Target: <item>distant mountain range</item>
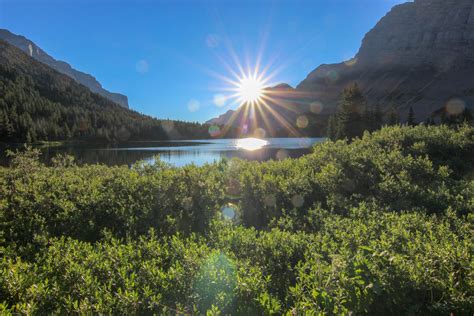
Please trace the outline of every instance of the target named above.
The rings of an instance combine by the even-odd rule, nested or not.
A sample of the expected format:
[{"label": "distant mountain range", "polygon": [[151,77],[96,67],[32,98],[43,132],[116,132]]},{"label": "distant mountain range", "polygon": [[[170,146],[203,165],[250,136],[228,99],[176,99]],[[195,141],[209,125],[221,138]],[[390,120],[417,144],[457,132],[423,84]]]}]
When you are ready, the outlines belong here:
[{"label": "distant mountain range", "polygon": [[102,86],[92,75],[84,73],[73,68],[66,62],[57,60],[52,57],[30,40],[23,36],[14,34],[5,29],[0,29],[0,40],[3,40],[20,49],[31,57],[49,66],[59,72],[66,75],[90,89],[92,92],[97,93],[106,98],[124,107],[128,108],[129,106],[127,96],[117,93],[113,93],[106,90]]},{"label": "distant mountain range", "polygon": [[[396,108],[402,120],[406,119],[410,107],[413,108],[416,119],[420,121],[427,119],[447,106],[451,100],[456,100],[458,106],[472,108],[474,104],[474,0],[416,0],[396,6],[367,33],[357,54],[353,59],[337,64],[321,65],[313,71],[294,89],[288,86],[286,91],[274,92],[275,88],[268,88],[270,95],[275,94],[275,103],[268,107],[261,107],[261,116],[265,117],[271,129],[278,124],[278,116],[283,118],[298,131],[297,121],[302,115],[308,118],[313,114],[322,121],[336,110],[343,89],[356,81],[371,105],[378,104],[385,113],[391,108]],[[230,110],[217,118],[211,119],[207,123],[241,127],[249,121],[244,119],[245,106],[234,111]],[[324,122],[317,125],[322,130]]]}]

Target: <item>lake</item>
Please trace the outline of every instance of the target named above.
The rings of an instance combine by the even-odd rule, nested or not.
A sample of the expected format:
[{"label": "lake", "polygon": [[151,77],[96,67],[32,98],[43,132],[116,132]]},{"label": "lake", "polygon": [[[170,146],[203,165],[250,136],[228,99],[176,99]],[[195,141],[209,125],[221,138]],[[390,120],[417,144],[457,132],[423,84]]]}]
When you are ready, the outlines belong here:
[{"label": "lake", "polygon": [[[229,158],[237,157],[243,159],[263,161],[273,159],[297,158],[310,152],[313,145],[324,140],[324,138],[274,138],[260,139],[248,138],[246,139],[217,139],[169,141],[135,142],[125,146],[109,147],[71,146],[46,147],[40,148],[42,153],[42,161],[48,163],[55,156],[59,154],[71,154],[79,164],[86,164],[102,163],[108,165],[130,165],[141,160],[152,163],[158,155],[161,160],[176,166],[191,164],[201,165],[219,160],[223,158]],[[7,162],[4,152],[0,156],[0,163],[5,166]]]}]

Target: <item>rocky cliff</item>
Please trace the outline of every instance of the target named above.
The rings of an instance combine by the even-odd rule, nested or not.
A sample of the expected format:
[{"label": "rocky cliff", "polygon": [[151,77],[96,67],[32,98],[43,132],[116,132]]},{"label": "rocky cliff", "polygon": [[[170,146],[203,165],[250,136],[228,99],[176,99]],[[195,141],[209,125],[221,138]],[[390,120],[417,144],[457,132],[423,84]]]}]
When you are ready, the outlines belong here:
[{"label": "rocky cliff", "polygon": [[293,107],[299,112],[308,112],[311,108],[311,104],[318,104],[320,114],[327,115],[334,112],[339,102],[341,93],[345,87],[356,81],[371,104],[378,104],[382,110],[387,111],[394,107],[398,109],[401,120],[406,119],[409,108],[413,107],[416,119],[422,121],[446,106],[454,99],[458,107],[474,107],[474,0],[418,0],[395,6],[365,36],[359,51],[353,59],[337,64],[321,65],[309,74],[296,88],[292,93],[300,102],[294,102]]},{"label": "rocky cliff", "polygon": [[474,0],[418,0],[396,6],[367,33],[357,54],[354,59],[338,64],[322,65],[309,74],[306,79],[298,85],[297,89],[311,93],[313,99],[318,99],[325,104],[325,111],[332,112],[337,104],[341,90],[350,83],[357,81],[371,103],[378,103],[385,108],[390,104],[398,107],[403,117],[411,105],[418,119],[424,119],[443,106],[452,98],[462,99],[466,106],[472,106],[474,82]]},{"label": "rocky cliff", "polygon": [[70,77],[71,78],[89,88],[92,92],[97,93],[114,102],[124,107],[128,108],[128,98],[124,95],[107,91],[102,86],[93,76],[79,71],[73,68],[65,62],[56,60],[31,41],[22,36],[14,34],[5,29],[0,29],[0,39],[5,41],[21,49],[31,57]]}]

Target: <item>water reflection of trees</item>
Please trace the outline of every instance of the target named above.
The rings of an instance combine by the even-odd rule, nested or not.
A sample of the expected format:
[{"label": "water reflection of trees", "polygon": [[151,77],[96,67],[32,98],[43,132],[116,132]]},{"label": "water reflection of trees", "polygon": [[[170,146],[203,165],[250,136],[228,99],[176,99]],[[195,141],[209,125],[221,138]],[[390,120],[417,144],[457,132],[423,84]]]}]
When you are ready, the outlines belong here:
[{"label": "water reflection of trees", "polygon": [[52,158],[59,154],[67,154],[73,156],[78,164],[91,164],[102,163],[110,166],[117,165],[131,165],[136,162],[142,160],[148,160],[152,158],[155,152],[145,151],[140,151],[110,150],[98,149],[76,148],[61,148],[63,149],[45,150],[43,152],[42,158],[43,162],[48,163],[50,162]]},{"label": "water reflection of trees", "polygon": [[[52,159],[59,154],[65,154],[73,156],[77,164],[95,164],[99,163],[111,166],[118,165],[131,165],[138,161],[143,160],[152,162],[155,156],[159,156],[163,161],[172,163],[177,162],[180,164],[212,162],[221,158],[226,158],[230,159],[235,157],[243,159],[263,161],[273,159],[281,159],[281,150],[273,148],[265,148],[253,151],[239,150],[208,150],[197,147],[192,147],[188,150],[158,150],[148,149],[138,150],[131,148],[130,150],[124,149],[115,150],[113,149],[97,149],[81,147],[67,147],[45,148],[41,149],[41,161],[49,165]],[[284,150],[285,154],[283,158],[291,157],[296,158],[302,155],[310,152],[310,149],[303,149],[294,149]],[[0,165],[8,165],[8,159],[4,153],[0,153]]]}]

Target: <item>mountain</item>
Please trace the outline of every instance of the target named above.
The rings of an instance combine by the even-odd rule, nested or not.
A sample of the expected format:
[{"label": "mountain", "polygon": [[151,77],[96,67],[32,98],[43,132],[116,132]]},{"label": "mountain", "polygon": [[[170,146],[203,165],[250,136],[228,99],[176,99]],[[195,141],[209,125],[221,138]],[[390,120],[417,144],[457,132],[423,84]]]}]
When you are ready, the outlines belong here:
[{"label": "mountain", "polygon": [[[290,96],[296,91],[290,85],[282,83],[276,86],[265,89],[265,94],[269,97],[264,101],[268,104],[276,103],[278,102],[271,102],[272,100],[275,101],[279,98],[281,102],[287,101],[287,102],[291,100]],[[233,110],[229,110],[225,113],[216,118],[211,119],[206,122],[208,124],[213,124],[222,125],[227,123],[230,119],[235,120],[236,113],[242,112],[240,111],[247,107],[242,105],[242,109]],[[273,107],[277,107],[277,104],[273,104]],[[299,109],[292,109],[292,111],[296,111]],[[280,109],[279,113],[280,112],[284,109]]]},{"label": "mountain", "polygon": [[[286,107],[301,113],[309,113],[313,104],[317,104],[319,117],[334,113],[337,107],[344,88],[356,82],[371,105],[379,105],[382,111],[386,113],[393,108],[397,109],[402,120],[407,118],[409,107],[413,107],[415,118],[419,121],[424,120],[444,109],[458,111],[466,107],[473,108],[474,102],[474,0],[414,0],[394,7],[365,36],[359,51],[353,59],[337,64],[323,64],[310,73],[291,93],[294,102]],[[228,112],[216,120],[208,121],[222,123],[232,115]],[[268,117],[272,117],[271,111],[264,109]],[[274,106],[273,111],[279,112],[279,108]]]},{"label": "mountain", "polygon": [[34,43],[30,40],[22,36],[14,34],[5,29],[0,29],[0,40],[3,40],[15,46],[23,51],[31,57],[49,66],[57,71],[66,75],[78,82],[89,88],[92,92],[97,93],[106,98],[124,107],[129,108],[127,96],[117,93],[113,93],[106,90],[101,85],[93,76],[79,71],[71,67],[68,63],[54,59]]},{"label": "mountain", "polygon": [[234,136],[251,135],[262,137],[291,137],[322,136],[325,134],[327,121],[328,116],[320,113],[321,109],[319,102],[311,102],[307,97],[306,93],[300,91],[287,84],[282,83],[276,86],[264,89],[264,96],[259,106],[253,106],[246,104],[242,105],[235,110],[229,110],[222,115],[206,122],[206,124],[213,124],[223,126],[222,135],[228,137]]},{"label": "mountain", "polygon": [[215,118],[206,121],[206,125],[207,124],[224,125],[225,124],[230,120],[235,111],[231,110],[228,110],[228,111],[221,115]]},{"label": "mountain", "polygon": [[397,107],[403,118],[411,105],[417,119],[423,120],[439,109],[444,107],[451,98],[461,99],[465,104],[472,106],[474,99],[474,18],[474,2],[470,0],[417,0],[396,6],[364,37],[360,50],[354,59],[338,64],[322,65],[309,74],[297,87],[298,90],[312,94],[312,98],[320,100],[325,105],[325,111],[332,112],[337,104],[341,90],[352,82],[357,82],[371,104],[377,103],[386,109],[391,103]]},{"label": "mountain", "polygon": [[30,55],[4,41],[0,40],[0,142],[23,142],[61,140],[77,140],[107,142],[123,142],[137,140],[149,140],[203,138],[208,138],[208,127],[200,124],[166,120],[159,120],[125,108],[98,94],[91,92],[88,88],[69,77],[30,57]]}]

